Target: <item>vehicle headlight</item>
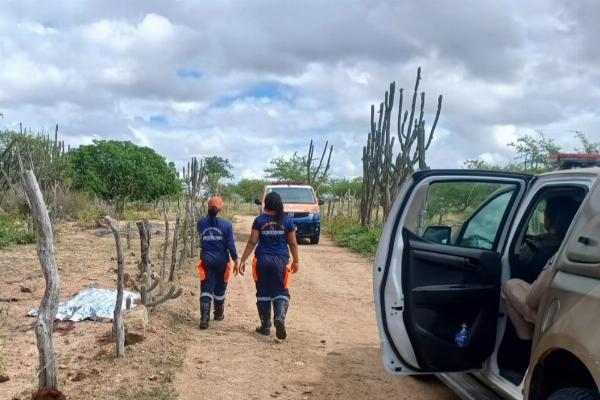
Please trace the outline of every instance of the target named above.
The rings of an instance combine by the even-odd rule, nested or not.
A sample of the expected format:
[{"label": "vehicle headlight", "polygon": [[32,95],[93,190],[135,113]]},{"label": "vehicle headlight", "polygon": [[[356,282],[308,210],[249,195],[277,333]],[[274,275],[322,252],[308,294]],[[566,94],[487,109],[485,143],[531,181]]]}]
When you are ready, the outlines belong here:
[{"label": "vehicle headlight", "polygon": [[319,216],[320,215],[320,211],[318,210],[314,212],[308,214],[308,217],[312,219],[313,218],[315,218]]}]

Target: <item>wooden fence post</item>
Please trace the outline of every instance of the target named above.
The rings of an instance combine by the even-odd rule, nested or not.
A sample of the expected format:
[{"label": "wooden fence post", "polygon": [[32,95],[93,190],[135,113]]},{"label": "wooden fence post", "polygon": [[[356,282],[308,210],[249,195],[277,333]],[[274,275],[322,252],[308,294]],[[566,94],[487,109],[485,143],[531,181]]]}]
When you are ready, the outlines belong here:
[{"label": "wooden fence post", "polygon": [[53,233],[48,211],[46,206],[35,175],[32,170],[24,170],[23,175],[24,186],[31,212],[37,231],[37,252],[45,280],[46,286],[45,292],[40,305],[35,331],[39,356],[38,387],[40,391],[45,389],[56,388],[58,384],[58,373],[52,338],[53,324],[58,308],[58,304],[60,289],[60,280],[53,242]]},{"label": "wooden fence post", "polygon": [[150,300],[150,291],[151,284],[150,267],[151,263],[150,258],[150,244],[151,232],[150,232],[148,220],[144,219],[143,221],[136,223],[137,224],[140,237],[141,251],[141,298],[142,304],[146,305]]},{"label": "wooden fence post", "polygon": [[169,223],[166,205],[163,199],[163,214],[165,225],[165,237],[163,246],[162,263],[160,274],[160,285],[159,292],[161,296],[163,293],[163,283],[165,278],[166,272],[166,261],[169,242]]},{"label": "wooden fence post", "polygon": [[131,222],[129,221],[127,222],[126,233],[127,249],[130,249],[131,247]]},{"label": "wooden fence post", "polygon": [[178,244],[179,234],[180,221],[181,217],[180,209],[178,208],[176,213],[176,217],[173,237],[172,252],[172,256],[170,272],[169,277],[169,282],[173,282],[175,277],[175,271],[177,263]]},{"label": "wooden fence post", "polygon": [[116,220],[109,216],[106,216],[105,219],[109,224],[115,239],[115,242],[117,254],[117,294],[114,313],[113,324],[113,334],[116,340],[116,350],[117,358],[121,358],[124,357],[125,345],[125,334],[123,318],[123,310],[124,280],[124,256],[122,248],[120,228]]}]

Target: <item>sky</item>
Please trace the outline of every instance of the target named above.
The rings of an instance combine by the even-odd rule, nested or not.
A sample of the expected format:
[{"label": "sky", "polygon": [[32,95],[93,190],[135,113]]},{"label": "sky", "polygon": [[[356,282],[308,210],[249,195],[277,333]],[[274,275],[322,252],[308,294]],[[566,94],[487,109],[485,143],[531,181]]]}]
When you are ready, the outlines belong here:
[{"label": "sky", "polygon": [[441,115],[427,159],[431,168],[460,168],[468,158],[503,164],[513,161],[515,155],[507,144],[522,135],[542,131],[568,151],[576,148],[575,131],[583,131],[590,140],[600,141],[600,3],[596,0],[464,1],[375,1],[371,0],[291,1],[262,0],[174,1],[118,0],[89,1],[63,0],[51,1],[7,0],[0,7],[0,114],[0,129],[17,129],[20,123],[34,131],[49,131],[58,122],[61,136],[71,147],[90,143],[96,139],[128,140],[153,148],[180,167],[192,157],[219,155],[229,159],[238,178],[258,178],[273,157],[299,152],[304,155],[312,138],[320,149],[327,141],[334,146],[331,170],[336,177],[361,175],[361,155],[370,125],[370,105],[380,103],[391,81],[411,92],[418,66],[422,67],[421,89],[426,93],[425,120],[432,124],[438,94],[444,95]]}]

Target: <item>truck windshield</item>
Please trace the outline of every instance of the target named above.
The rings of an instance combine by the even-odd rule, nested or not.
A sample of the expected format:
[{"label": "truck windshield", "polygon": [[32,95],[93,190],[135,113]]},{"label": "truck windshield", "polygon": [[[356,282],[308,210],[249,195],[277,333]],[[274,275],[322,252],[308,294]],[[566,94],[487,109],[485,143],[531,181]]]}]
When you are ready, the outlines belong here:
[{"label": "truck windshield", "polygon": [[282,197],[283,203],[294,204],[292,203],[301,204],[314,204],[316,200],[312,189],[308,188],[292,187],[279,187],[275,188],[268,188],[266,193],[276,192]]}]

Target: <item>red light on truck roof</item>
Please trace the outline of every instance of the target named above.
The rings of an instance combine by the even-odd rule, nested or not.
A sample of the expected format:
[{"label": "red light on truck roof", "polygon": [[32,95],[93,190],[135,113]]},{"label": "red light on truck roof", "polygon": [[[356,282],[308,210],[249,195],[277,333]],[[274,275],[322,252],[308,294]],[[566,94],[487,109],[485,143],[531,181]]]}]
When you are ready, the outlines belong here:
[{"label": "red light on truck roof", "polygon": [[589,167],[600,166],[600,154],[591,154],[569,153],[556,153],[549,156],[549,164],[560,169],[582,168]]}]

